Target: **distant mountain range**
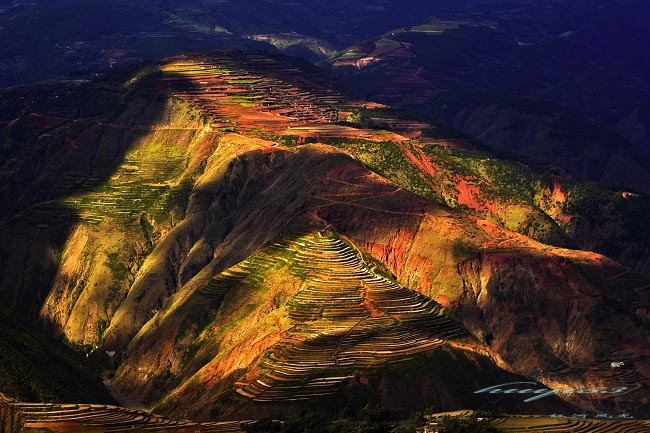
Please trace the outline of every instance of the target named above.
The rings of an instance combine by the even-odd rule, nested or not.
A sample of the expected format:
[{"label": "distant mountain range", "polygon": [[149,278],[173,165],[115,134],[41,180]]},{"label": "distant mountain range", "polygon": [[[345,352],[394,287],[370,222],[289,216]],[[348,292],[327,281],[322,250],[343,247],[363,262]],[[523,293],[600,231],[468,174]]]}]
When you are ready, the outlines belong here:
[{"label": "distant mountain range", "polygon": [[333,67],[355,94],[418,111],[467,134],[495,148],[559,167],[576,176],[647,193],[650,187],[650,141],[647,104],[650,99],[650,66],[642,42],[650,39],[645,23],[650,16],[650,9],[643,1],[598,1],[590,7],[581,2],[505,2],[488,10],[442,15],[422,24],[394,30],[379,38],[355,45],[331,59]]},{"label": "distant mountain range", "polygon": [[525,0],[477,1],[383,1],[370,4],[340,0],[332,2],[206,1],[60,1],[14,2],[0,12],[0,85],[11,85],[71,75],[87,79],[121,66],[189,51],[230,48],[277,50],[313,61],[329,61],[351,92],[361,97],[412,109],[461,131],[493,147],[561,167],[572,175],[639,192],[648,192],[650,152],[650,118],[648,114],[650,63],[644,54],[650,8],[641,0],[562,1],[540,2]]},{"label": "distant mountain range", "polygon": [[340,49],[398,26],[415,24],[425,15],[457,8],[464,3],[447,0],[433,3],[420,0],[363,2],[339,0],[335,1],[305,0],[282,2],[256,0],[220,1],[198,0],[191,1],[59,0],[15,1],[0,8],[0,85],[7,86],[74,74],[85,77],[122,65],[145,60],[155,60],[187,51],[242,47],[273,50],[277,47],[290,54],[303,55],[312,59],[325,59]]}]

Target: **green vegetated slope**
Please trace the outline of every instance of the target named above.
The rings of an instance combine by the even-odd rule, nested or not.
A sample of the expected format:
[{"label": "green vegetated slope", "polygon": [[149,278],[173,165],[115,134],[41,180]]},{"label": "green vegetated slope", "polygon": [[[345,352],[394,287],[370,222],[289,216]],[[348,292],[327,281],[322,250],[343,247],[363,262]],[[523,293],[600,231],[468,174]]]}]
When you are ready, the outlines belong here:
[{"label": "green vegetated slope", "polygon": [[[3,288],[13,307],[32,317],[37,314],[57,332],[61,332],[76,344],[94,345],[99,343],[116,306],[120,304],[134,279],[139,267],[165,229],[183,218],[189,185],[200,161],[208,156],[213,137],[202,133],[205,126],[196,110],[158,93],[155,82],[147,84],[149,70],[91,85],[73,96],[81,113],[43,114],[35,111],[21,119],[16,128],[9,128],[7,134],[11,137],[20,128],[31,141],[32,149],[15,146],[7,152],[4,194],[8,212],[4,222],[3,236],[24,239],[24,244],[5,243],[2,256],[4,268]],[[54,290],[41,291],[44,285]]]},{"label": "green vegetated slope", "polygon": [[[317,411],[319,398],[330,399],[329,411],[349,397],[361,408],[366,404],[427,407],[432,400],[443,409],[484,405],[470,392],[488,381],[544,370],[543,383],[573,385],[618,378],[640,384],[618,404],[632,404],[647,388],[646,366],[647,281],[599,254],[554,247],[568,241],[564,229],[543,206],[555,209],[561,194],[543,173],[537,179],[522,167],[521,183],[535,186],[511,189],[487,157],[470,147],[430,132],[419,140],[377,140],[389,132],[343,128],[344,137],[323,136],[322,143],[300,144],[292,132],[282,133],[287,110],[310,119],[303,128],[319,131],[341,126],[323,119],[339,98],[324,91],[294,64],[237,54],[242,68],[263,64],[237,74],[263,77],[226,83],[232,92],[264,85],[264,68],[287,90],[262,106],[224,103],[218,76],[206,78],[205,67],[236,64],[233,55],[189,56],[183,60],[187,74],[162,75],[153,67],[107,78],[68,95],[66,108],[52,114],[46,101],[3,123],[3,153],[2,192],[6,207],[0,234],[1,296],[23,318],[38,318],[78,350],[101,349],[92,361],[116,371],[112,384],[120,393],[169,414],[207,418],[294,414],[299,404],[287,400],[308,397]],[[629,373],[602,369],[602,359],[634,357]],[[276,110],[271,130],[249,128],[263,110]],[[607,406],[607,402],[569,397],[574,404]],[[517,399],[497,402],[499,406],[522,410]],[[420,391],[417,403],[407,398],[411,385]],[[463,392],[453,388],[455,377],[463,377]],[[404,392],[391,394],[388,383],[397,383]],[[548,411],[562,403],[549,399]],[[357,140],[352,136],[369,136],[375,140]],[[518,165],[503,163],[516,174]]]},{"label": "green vegetated slope", "polygon": [[[420,195],[434,199],[451,207],[466,210],[485,217],[509,229],[549,244],[599,252],[622,262],[637,272],[649,274],[650,230],[644,222],[650,208],[650,200],[644,195],[608,189],[596,183],[579,180],[562,171],[550,169],[531,160],[518,161],[516,156],[491,150],[469,138],[444,128],[430,125],[418,139],[409,143],[383,142],[364,140],[332,140],[332,144],[339,146],[352,153],[370,168],[400,186]],[[386,128],[391,117],[399,117],[404,122],[419,122],[416,116],[398,110],[376,109],[359,109],[352,112],[349,118],[353,125],[375,128]]]}]

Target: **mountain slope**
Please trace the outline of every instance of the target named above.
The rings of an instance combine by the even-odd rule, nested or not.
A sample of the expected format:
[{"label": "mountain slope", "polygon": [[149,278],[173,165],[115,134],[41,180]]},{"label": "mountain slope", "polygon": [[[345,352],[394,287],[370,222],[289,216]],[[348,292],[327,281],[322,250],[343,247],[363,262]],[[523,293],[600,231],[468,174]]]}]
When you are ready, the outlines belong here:
[{"label": "mountain slope", "polygon": [[398,186],[452,207],[462,209],[495,222],[504,227],[551,245],[576,248],[602,253],[621,262],[636,272],[648,275],[648,254],[650,243],[650,232],[645,222],[649,204],[648,197],[624,191],[612,191],[593,183],[582,182],[566,174],[526,159],[522,162],[512,155],[489,150],[485,146],[455,132],[426,122],[401,111],[383,108],[354,107],[340,113],[340,117],[345,116],[346,124],[368,128],[392,128],[403,137],[395,141],[375,141],[363,140],[331,141]]},{"label": "mountain slope", "polygon": [[[117,369],[112,385],[117,391],[165,413],[206,418],[246,418],[255,413],[272,416],[299,413],[297,403],[285,402],[297,388],[301,397],[312,395],[310,410],[332,412],[344,402],[360,409],[369,404],[397,407],[489,407],[494,410],[553,411],[568,404],[553,398],[528,407],[515,397],[493,401],[472,391],[493,384],[520,380],[538,370],[542,384],[572,388],[612,382],[639,383],[621,396],[566,394],[561,397],[583,408],[624,407],[639,414],[648,383],[647,369],[648,281],[601,255],[544,244],[507,227],[507,222],[486,215],[490,201],[461,198],[457,184],[464,178],[449,161],[437,172],[420,151],[427,144],[436,152],[465,143],[425,134],[409,120],[387,116],[386,128],[335,122],[341,115],[372,104],[347,101],[319,71],[298,61],[255,53],[229,52],[216,54],[188,54],[156,66],[93,83],[84,88],[93,103],[73,91],[67,112],[47,112],[48,102],[4,123],[5,137],[22,132],[22,146],[6,140],[4,158],[3,196],[10,205],[3,218],[1,256],[5,265],[0,294],[14,310],[35,318],[79,346],[100,346],[104,354],[95,361]],[[556,240],[563,241],[561,228],[538,205],[508,198],[494,187],[495,200],[547,224],[538,234],[556,233]],[[602,368],[611,359],[624,359],[629,368],[613,371]],[[368,159],[369,146],[377,146],[376,159]],[[453,390],[454,381],[463,381],[462,391]],[[388,391],[398,382],[399,394]]]}]

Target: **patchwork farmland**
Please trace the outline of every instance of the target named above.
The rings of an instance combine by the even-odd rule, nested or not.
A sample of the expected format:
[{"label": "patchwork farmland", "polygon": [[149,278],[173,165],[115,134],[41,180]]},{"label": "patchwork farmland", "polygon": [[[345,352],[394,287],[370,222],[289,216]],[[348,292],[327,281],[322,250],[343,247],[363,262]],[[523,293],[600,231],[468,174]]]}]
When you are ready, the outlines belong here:
[{"label": "patchwork farmland", "polygon": [[220,130],[254,133],[262,133],[296,137],[299,141],[308,139],[319,140],[330,138],[359,138],[371,140],[389,140],[404,141],[408,139],[397,134],[374,130],[354,128],[338,125],[339,111],[345,108],[346,99],[320,70],[303,64],[293,64],[272,55],[238,52],[215,55],[186,55],[170,59],[160,67],[163,72],[162,89],[189,103],[211,118],[213,127]]},{"label": "patchwork farmland", "polygon": [[311,123],[326,123],[336,118],[336,106],[343,101],[343,97],[328,86],[321,73],[316,69],[306,73],[296,67],[264,54],[236,53],[232,55],[205,56],[191,55],[172,59],[161,67],[164,74],[161,86],[165,89],[171,89],[174,94],[198,107],[203,112],[215,119],[215,126],[223,128],[235,128],[242,131],[259,128],[278,131],[282,130],[288,125]]}]

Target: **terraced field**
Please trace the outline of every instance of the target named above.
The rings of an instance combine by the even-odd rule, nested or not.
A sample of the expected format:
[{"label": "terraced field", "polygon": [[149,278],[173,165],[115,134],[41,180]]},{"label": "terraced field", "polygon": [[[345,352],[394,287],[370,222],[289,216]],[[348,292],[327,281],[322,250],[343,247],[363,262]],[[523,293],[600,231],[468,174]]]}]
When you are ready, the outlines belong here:
[{"label": "terraced field", "polygon": [[115,433],[126,432],[168,432],[172,431],[200,433],[219,433],[244,432],[247,424],[253,423],[253,421],[218,422],[198,423],[185,420],[172,420],[144,411],[108,405],[82,404],[23,403],[14,401],[0,394],[0,406],[13,409],[13,416],[20,420],[21,431],[25,431],[46,429],[51,431],[70,432],[74,431]]},{"label": "terraced field", "polygon": [[549,417],[510,417],[496,419],[492,424],[501,431],[514,433],[525,432],[541,432],[550,433],[554,432],[563,433],[644,433],[650,431],[650,421],[644,420],[610,420],[586,419],[570,417],[566,418],[561,417],[557,418]]},{"label": "terraced field", "polygon": [[121,219],[147,212],[158,215],[165,211],[167,203],[175,203],[178,195],[183,193],[174,176],[179,167],[184,167],[186,163],[186,156],[183,149],[175,146],[157,146],[153,144],[142,150],[138,155],[131,153],[127,154],[125,164],[121,165],[108,183],[96,188],[91,192],[67,198],[62,203],[78,212],[79,219],[86,222],[97,223],[108,217]]},{"label": "terraced field", "polygon": [[265,271],[287,265],[290,274],[303,280],[302,289],[288,302],[287,311],[293,326],[280,342],[270,348],[259,365],[259,375],[239,381],[237,392],[260,402],[299,400],[331,394],[358,369],[377,367],[406,359],[415,354],[434,349],[450,339],[464,335],[464,329],[445,314],[441,306],[428,298],[401,286],[377,270],[374,264],[364,259],[361,252],[352,244],[331,232],[321,232],[275,243],[251,258],[217,276],[202,292],[207,297],[222,297],[228,290],[241,284],[253,284],[260,281]]},{"label": "terraced field", "polygon": [[211,118],[213,128],[220,130],[254,133],[259,132],[283,136],[290,136],[302,140],[310,139],[321,140],[328,138],[361,138],[371,140],[391,139],[399,141],[407,140],[397,134],[342,126],[336,123],[345,100],[344,96],[335,90],[333,84],[317,69],[308,68],[304,65],[294,65],[286,60],[263,54],[238,52],[207,55],[193,54],[171,58],[160,67],[163,72],[162,88],[199,109],[204,114]]},{"label": "terraced field", "polygon": [[14,400],[8,397],[1,393],[0,394],[0,404],[5,404],[12,403]]},{"label": "terraced field", "polygon": [[612,368],[609,363],[603,362],[585,367],[568,367],[565,365],[552,369],[547,369],[540,373],[537,377],[541,382],[568,381],[572,376],[579,375],[588,377],[601,383],[612,383],[622,387],[627,387],[628,393],[647,386],[648,380],[635,365],[647,364],[650,354],[634,352],[630,353],[621,350],[617,350],[610,358],[611,362],[624,362],[623,366],[619,368]]},{"label": "terraced field", "polygon": [[[79,404],[24,403],[15,401],[0,393],[0,416],[4,410],[10,409],[12,423],[5,422],[2,426],[6,432],[13,433],[45,430],[63,432],[102,432],[111,433],[134,432],[232,433],[243,432],[256,421],[203,422],[199,423],[186,420],[172,420],[144,411],[108,405]],[[555,416],[519,416],[505,415],[491,419],[491,425],[503,432],[518,433],[528,432],[565,433],[645,433],[650,431],[650,421],[630,419],[607,419]],[[429,420],[425,431],[435,430],[438,420],[444,415],[467,417],[474,415],[474,411],[457,411],[426,416]]]},{"label": "terraced field", "polygon": [[526,432],[563,433],[645,433],[650,431],[650,421],[619,418],[614,417],[607,419],[595,417],[590,418],[574,416],[566,416],[558,414],[550,416],[534,416],[505,415],[494,418],[471,411],[466,411],[447,412],[425,416],[430,420],[424,431],[436,431],[436,427],[443,416],[447,416],[463,418],[477,417],[478,419],[487,418],[492,426],[497,428],[499,432],[520,433]]},{"label": "terraced field", "polygon": [[[109,123],[96,119],[85,119],[76,125],[77,131],[64,124],[54,130],[51,134],[66,135],[78,134],[65,145],[74,150],[86,140],[97,140],[96,149],[91,149],[88,145],[78,152],[82,154],[92,153],[92,163],[88,164],[66,160],[66,150],[61,152],[61,158],[54,162],[46,175],[48,184],[41,188],[28,189],[21,201],[35,204],[18,216],[22,219],[36,224],[80,221],[93,224],[100,223],[107,217],[121,219],[137,216],[144,212],[159,215],[169,210],[169,204],[176,202],[184,187],[181,183],[181,176],[188,163],[188,149],[183,145],[190,133],[199,128],[195,125],[182,129],[159,125],[148,126],[127,124],[121,120],[116,123]],[[120,152],[119,147],[125,140],[126,136],[136,142],[126,151],[120,164],[116,164],[116,155]],[[44,193],[43,189],[53,189],[48,193]],[[48,115],[37,115],[47,119]],[[59,195],[63,198],[52,199]]]},{"label": "terraced field", "polygon": [[[244,130],[259,128],[275,130],[283,130],[287,124],[310,123],[326,123],[336,118],[335,106],[342,102],[342,96],[329,88],[315,84],[322,80],[321,74],[314,70],[312,74],[306,74],[286,63],[281,63],[272,57],[265,55],[250,53],[239,54],[214,56],[190,55],[172,59],[161,67],[164,73],[162,87],[173,90],[175,95],[199,107],[201,111],[212,116],[216,127]],[[248,123],[250,116],[256,116],[256,122]]]}]

